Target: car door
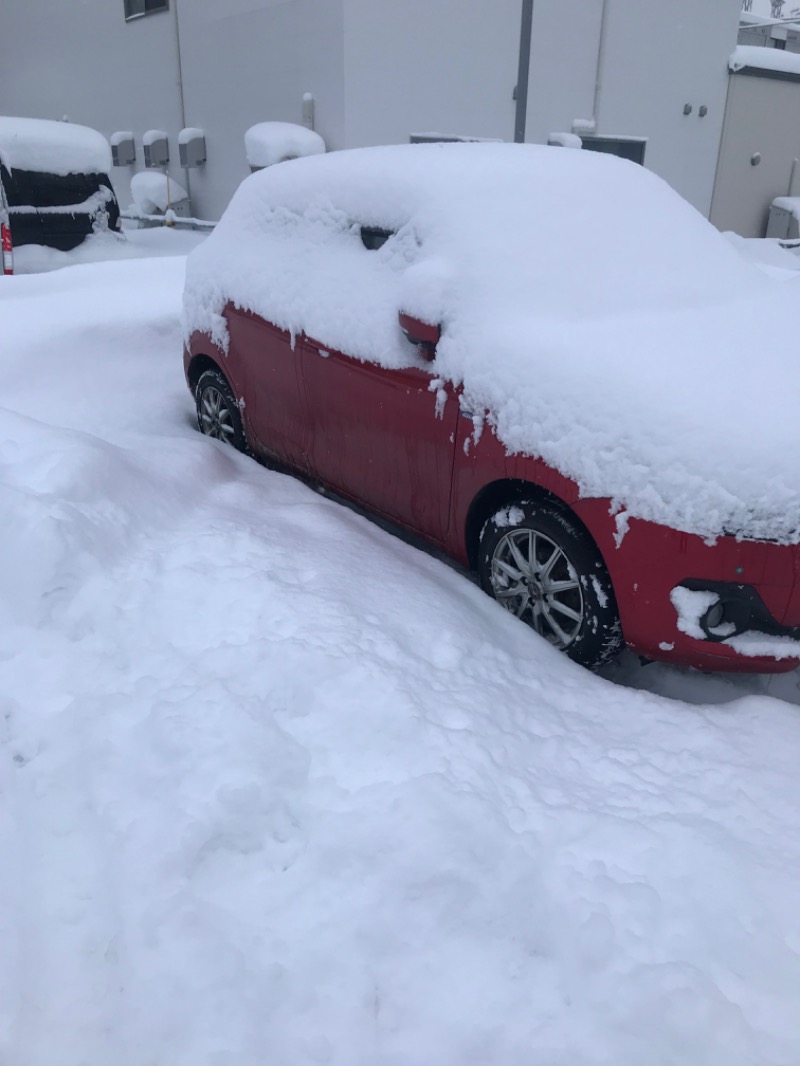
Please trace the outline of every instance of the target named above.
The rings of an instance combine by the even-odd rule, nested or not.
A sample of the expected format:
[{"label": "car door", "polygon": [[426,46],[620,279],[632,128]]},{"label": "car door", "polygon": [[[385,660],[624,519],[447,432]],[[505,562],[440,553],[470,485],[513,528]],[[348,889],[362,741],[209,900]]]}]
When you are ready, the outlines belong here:
[{"label": "car door", "polygon": [[300,354],[300,341],[251,312],[230,306],[225,311],[230,337],[230,357],[234,363],[245,405],[245,417],[261,449],[279,462],[305,473],[308,467],[307,440],[307,413],[299,366]]},{"label": "car door", "polygon": [[458,404],[451,387],[432,388],[434,374],[415,367],[391,370],[331,350],[309,338],[304,338],[303,373],[308,409],[310,472],[340,493],[389,518],[432,539],[442,542],[448,530]]}]

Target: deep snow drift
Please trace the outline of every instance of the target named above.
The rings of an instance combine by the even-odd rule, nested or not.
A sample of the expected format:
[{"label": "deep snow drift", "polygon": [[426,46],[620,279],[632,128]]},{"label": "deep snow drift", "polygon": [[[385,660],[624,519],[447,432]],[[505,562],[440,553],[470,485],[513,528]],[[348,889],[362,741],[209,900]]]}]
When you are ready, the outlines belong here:
[{"label": "deep snow drift", "polygon": [[[0,283],[3,391],[0,419],[0,647],[0,1061],[15,1066],[312,1066],[524,1066],[794,1066],[799,1060],[800,720],[797,707],[763,695],[767,679],[708,679],[656,666],[640,675],[630,663],[611,673],[709,706],[690,706],[590,676],[563,658],[457,573],[309,489],[197,434],[180,364],[180,258],[89,265]],[[772,683],[797,704],[797,673]]]},{"label": "deep snow drift", "polygon": [[[221,313],[227,298],[295,333],[305,332],[330,348],[389,366],[406,365],[414,358],[397,325],[399,309],[444,328],[433,373],[462,386],[469,410],[487,410],[508,449],[541,457],[577,482],[584,496],[608,497],[620,511],[708,537],[726,533],[791,542],[800,540],[800,431],[800,365],[796,357],[795,317],[781,285],[743,260],[717,231],[658,177],[635,164],[593,153],[530,145],[430,144],[344,151],[280,164],[243,181],[215,232],[189,260],[184,328],[206,330],[222,345],[228,340]],[[379,250],[367,251],[358,238],[361,225],[397,231]]]}]

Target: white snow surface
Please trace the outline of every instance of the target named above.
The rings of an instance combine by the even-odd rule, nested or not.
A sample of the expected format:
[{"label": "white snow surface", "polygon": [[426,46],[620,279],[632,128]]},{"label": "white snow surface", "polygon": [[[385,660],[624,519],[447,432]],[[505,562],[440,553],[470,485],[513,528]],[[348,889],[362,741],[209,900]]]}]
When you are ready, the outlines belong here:
[{"label": "white snow surface", "polygon": [[27,118],[0,117],[0,161],[8,168],[66,175],[72,173],[109,173],[112,164],[110,144],[102,134],[91,128],[66,122]]},{"label": "white snow surface", "polygon": [[[181,371],[179,311],[184,261],[167,258],[72,267],[46,276],[5,278],[1,285],[3,399],[0,414],[0,628],[0,1061],[18,1066],[262,1066],[266,1063],[395,1066],[643,1065],[791,1066],[800,1060],[797,1002],[800,989],[800,776],[800,717],[795,706],[763,695],[768,683],[625,665],[611,676],[679,696],[697,707],[595,678],[564,659],[460,575],[309,488],[197,434]],[[800,704],[797,673],[778,680],[784,696]]]},{"label": "white snow surface", "polygon": [[[297,161],[252,176],[241,185],[213,235],[188,261],[184,331],[202,330],[227,345],[223,307],[228,299],[297,334],[304,331],[326,345],[389,367],[415,359],[397,324],[399,309],[443,326],[434,372],[439,377],[462,385],[470,410],[486,409],[507,449],[539,456],[577,481],[584,496],[608,497],[634,517],[649,519],[709,537],[724,531],[794,542],[800,538],[800,422],[800,365],[795,354],[796,291],[746,262],[716,230],[655,175],[636,165],[598,154],[527,145],[433,144],[344,151]],[[397,230],[378,251],[367,251],[358,239],[359,224]]]},{"label": "white snow surface", "polygon": [[71,266],[111,260],[138,259],[145,257],[168,256],[185,256],[206,238],[205,233],[163,226],[138,230],[129,223],[124,222],[124,236],[109,232],[98,232],[91,235],[74,250],[64,251],[41,245],[25,245],[14,249],[14,273],[19,275],[47,272]]},{"label": "white snow surface", "polygon": [[131,194],[137,209],[143,214],[154,214],[166,212],[170,204],[174,204],[189,197],[187,191],[176,181],[170,178],[166,174],[153,170],[146,170],[134,174],[130,181]]},{"label": "white snow surface", "polygon": [[278,121],[267,121],[252,126],[245,132],[245,147],[248,164],[252,167],[270,167],[276,163],[292,159],[325,153],[326,149],[325,141],[319,133],[297,124]]},{"label": "white snow surface", "polygon": [[729,59],[729,70],[736,72],[747,67],[778,72],[800,74],[800,54],[774,48],[755,45],[738,45]]}]

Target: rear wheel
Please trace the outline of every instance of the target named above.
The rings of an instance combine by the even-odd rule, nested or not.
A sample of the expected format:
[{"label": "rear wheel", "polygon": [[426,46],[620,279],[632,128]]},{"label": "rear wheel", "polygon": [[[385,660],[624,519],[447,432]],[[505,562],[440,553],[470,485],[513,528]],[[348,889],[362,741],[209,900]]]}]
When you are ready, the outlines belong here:
[{"label": "rear wheel", "polygon": [[486,523],[481,534],[478,569],[484,590],[548,641],[575,661],[591,669],[598,668],[616,656],[623,646],[619,616],[608,572],[593,541],[565,510],[551,504],[534,501],[520,501],[497,511]]},{"label": "rear wheel", "polygon": [[202,433],[229,444],[241,451],[247,451],[247,444],[240,410],[227,381],[219,370],[212,369],[206,371],[200,376],[195,391],[198,427]]}]

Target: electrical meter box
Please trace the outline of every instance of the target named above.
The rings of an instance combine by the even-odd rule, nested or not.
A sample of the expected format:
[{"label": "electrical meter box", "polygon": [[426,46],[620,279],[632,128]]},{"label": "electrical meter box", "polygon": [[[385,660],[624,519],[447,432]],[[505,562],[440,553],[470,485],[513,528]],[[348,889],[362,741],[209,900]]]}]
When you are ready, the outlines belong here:
[{"label": "electrical meter box", "polygon": [[157,130],[148,130],[143,137],[145,166],[148,168],[163,167],[169,163],[169,150],[167,134],[163,131]]},{"label": "electrical meter box", "polygon": [[796,240],[800,235],[800,227],[797,220],[800,215],[800,198],[794,197],[779,197],[772,202],[769,212],[766,237],[787,240]]},{"label": "electrical meter box", "polygon": [[196,128],[184,128],[179,135],[179,145],[180,165],[184,168],[192,168],[200,166],[206,162],[206,146],[204,130]]},{"label": "electrical meter box", "polygon": [[110,141],[112,152],[112,162],[115,167],[128,166],[134,164],[136,159],[136,151],[133,133],[129,131],[117,131],[111,135]]}]

